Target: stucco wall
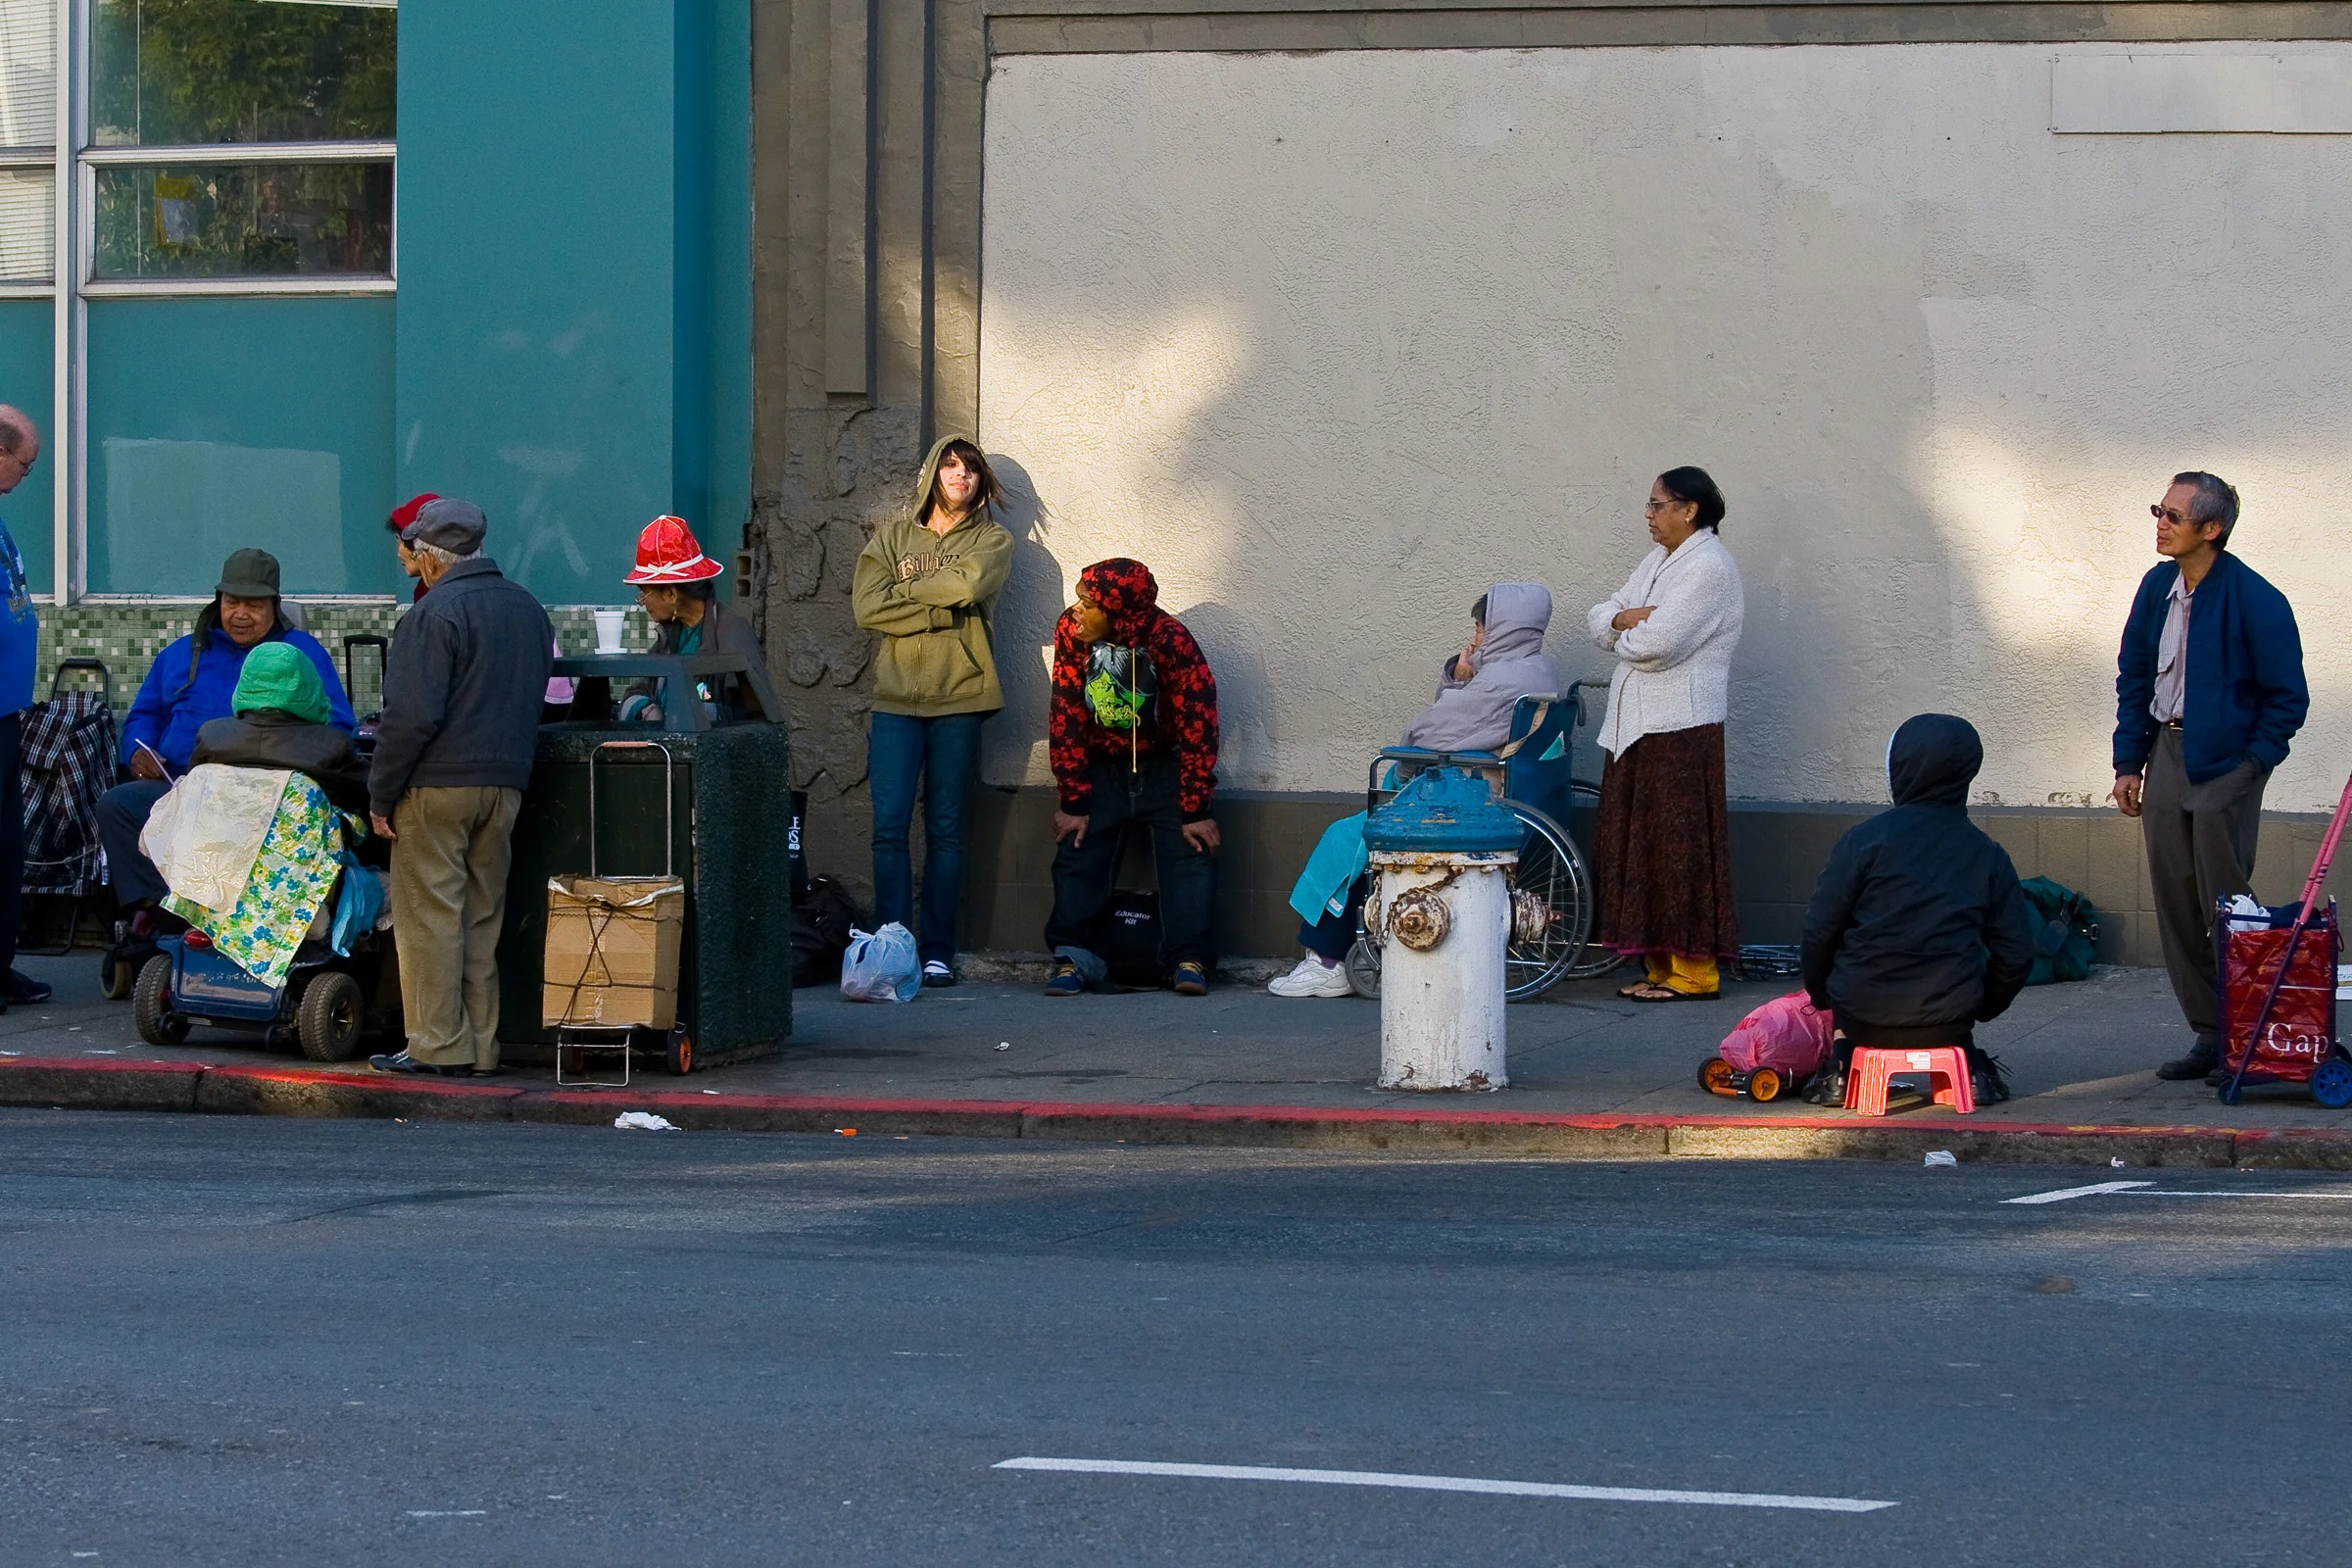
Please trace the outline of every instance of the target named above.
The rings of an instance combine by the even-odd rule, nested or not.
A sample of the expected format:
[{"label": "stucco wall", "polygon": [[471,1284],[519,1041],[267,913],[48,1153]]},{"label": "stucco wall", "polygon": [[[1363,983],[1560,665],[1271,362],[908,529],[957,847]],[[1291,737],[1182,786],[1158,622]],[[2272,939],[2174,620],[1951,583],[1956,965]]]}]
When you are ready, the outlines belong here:
[{"label": "stucco wall", "polygon": [[[2147,506],[2176,467],[2211,466],[2244,492],[2238,553],[2290,592],[2306,632],[2315,715],[2268,802],[2289,811],[2333,804],[2348,735],[2340,499],[2352,491],[2352,144],[2335,135],[2052,135],[2050,45],[1032,57],[997,60],[987,93],[980,386],[982,438],[1028,499],[999,632],[1008,710],[992,725],[985,774],[1000,784],[1043,780],[1044,658],[1054,613],[1080,566],[1113,553],[1146,558],[1215,662],[1226,705],[1226,781],[1286,791],[1350,788],[1461,639],[1468,603],[1494,578],[1536,576],[1556,593],[1554,651],[1572,673],[1605,673],[1580,623],[1645,548],[1638,508],[1655,470],[1692,461],[1723,483],[1749,602],[1732,714],[1734,795],[1803,802],[1881,799],[1884,736],[1907,712],[1941,708],[1975,718],[1988,740],[1982,801],[2079,806],[2105,792],[2114,643],[2132,584],[2154,558]],[[2347,64],[2346,45],[2284,45]]]}]

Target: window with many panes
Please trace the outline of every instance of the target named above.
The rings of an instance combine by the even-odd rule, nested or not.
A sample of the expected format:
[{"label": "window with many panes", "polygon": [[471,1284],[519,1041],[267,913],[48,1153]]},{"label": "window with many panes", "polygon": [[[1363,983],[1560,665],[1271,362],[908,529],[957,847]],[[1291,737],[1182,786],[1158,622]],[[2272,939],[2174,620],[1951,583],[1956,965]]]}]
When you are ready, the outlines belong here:
[{"label": "window with many panes", "polygon": [[100,282],[134,279],[390,277],[392,267],[396,12],[391,3],[324,3],[320,0],[89,0],[88,184],[91,244],[85,276]]},{"label": "window with many panes", "polygon": [[[87,553],[142,552],[157,521],[140,477],[184,458],[170,495],[174,517],[194,507],[190,465],[293,460],[280,450],[334,444],[301,419],[247,410],[250,430],[224,432],[124,395],[124,318],[99,317],[119,300],[212,296],[389,295],[395,286],[396,0],[0,0],[0,358],[14,398],[33,400],[25,372],[47,358],[54,390],[43,415],[55,460],[45,466],[54,513],[50,570],[67,598],[78,596]],[[218,306],[172,313],[190,332],[222,329]],[[93,574],[104,591],[157,591],[112,567]],[[142,354],[173,335],[151,319],[138,330]],[[11,525],[23,537],[28,490],[20,489]]]}]

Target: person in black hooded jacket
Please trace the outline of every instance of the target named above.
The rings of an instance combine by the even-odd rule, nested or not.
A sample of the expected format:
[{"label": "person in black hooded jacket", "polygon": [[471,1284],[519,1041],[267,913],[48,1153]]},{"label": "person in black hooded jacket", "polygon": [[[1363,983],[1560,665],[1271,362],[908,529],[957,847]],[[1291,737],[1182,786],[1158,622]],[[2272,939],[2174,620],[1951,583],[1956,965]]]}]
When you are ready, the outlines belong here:
[{"label": "person in black hooded jacket", "polygon": [[2027,982],[2035,954],[2032,917],[2008,854],[1968,819],[1967,789],[1983,763],[1983,743],[1972,725],[1958,716],[1930,713],[1908,718],[1891,739],[1887,764],[1893,807],[1845,833],[1834,850],[1806,908],[1801,949],[1802,978],[1813,1004],[1834,1013],[1839,1036],[1834,1067],[1820,1075],[1808,1098],[1819,1103],[1842,1102],[1844,1073],[1855,1046],[1897,1049],[1959,1045],[1968,1051],[1975,1099],[1986,1104],[2009,1098],[1998,1063],[1973,1042],[1973,1024],[2000,1016]]}]

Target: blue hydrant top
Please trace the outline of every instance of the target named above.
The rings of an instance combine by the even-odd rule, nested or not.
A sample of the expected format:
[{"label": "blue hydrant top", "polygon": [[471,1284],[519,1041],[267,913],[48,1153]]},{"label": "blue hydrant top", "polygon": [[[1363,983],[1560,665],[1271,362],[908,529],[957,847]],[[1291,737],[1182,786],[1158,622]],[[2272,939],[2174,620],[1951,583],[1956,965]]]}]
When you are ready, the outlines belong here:
[{"label": "blue hydrant top", "polygon": [[1517,851],[1525,841],[1526,827],[1493,793],[1485,779],[1448,765],[1422,772],[1368,816],[1363,837],[1368,851],[1435,854]]}]

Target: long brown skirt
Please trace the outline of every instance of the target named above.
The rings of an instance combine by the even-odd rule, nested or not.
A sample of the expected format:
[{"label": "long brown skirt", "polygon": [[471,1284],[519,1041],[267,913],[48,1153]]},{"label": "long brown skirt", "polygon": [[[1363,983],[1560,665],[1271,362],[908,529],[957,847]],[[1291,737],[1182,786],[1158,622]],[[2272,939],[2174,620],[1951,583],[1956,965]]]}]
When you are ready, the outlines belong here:
[{"label": "long brown skirt", "polygon": [[1604,764],[1594,841],[1594,867],[1598,888],[1597,943],[1630,955],[1672,953],[1694,956],[1736,957],[1740,944],[1731,876],[1726,798],[1724,727],[1721,723],[1644,736]]}]

